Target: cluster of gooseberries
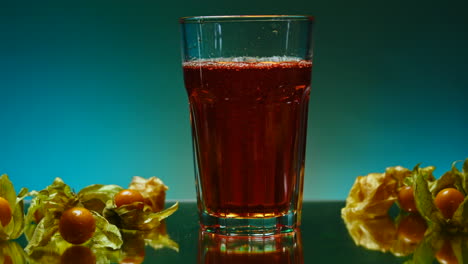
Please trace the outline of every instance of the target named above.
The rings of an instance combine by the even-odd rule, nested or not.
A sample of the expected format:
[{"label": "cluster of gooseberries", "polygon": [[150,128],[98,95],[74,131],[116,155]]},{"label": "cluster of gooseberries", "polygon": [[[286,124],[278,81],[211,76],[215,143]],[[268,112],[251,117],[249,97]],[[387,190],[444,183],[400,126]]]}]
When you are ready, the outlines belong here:
[{"label": "cluster of gooseberries", "polygon": [[[452,219],[453,215],[465,198],[463,194],[459,190],[449,187],[451,188],[445,188],[438,192],[434,200],[435,205],[446,219]],[[403,186],[399,191],[398,196],[398,200],[402,209],[407,212],[417,212],[417,208],[416,206],[413,187],[409,186]]]},{"label": "cluster of gooseberries", "polygon": [[[72,244],[78,245],[86,242],[92,237],[96,229],[96,221],[92,214],[88,209],[81,207],[74,207],[63,212],[59,222],[59,232],[63,239]],[[120,207],[126,205],[135,205],[133,209],[142,210],[144,206],[144,199],[140,192],[133,190],[127,189],[121,191],[115,195],[114,200],[117,207]],[[0,208],[2,202],[0,198]]]},{"label": "cluster of gooseberries", "polygon": [[[419,214],[416,206],[413,187],[409,186],[405,186],[399,189],[398,198],[401,209],[402,209],[410,214],[399,223],[398,233],[399,237],[410,243],[419,243],[424,237],[427,226],[425,221]],[[445,188],[438,192],[434,200],[435,205],[441,213],[445,219],[452,219],[453,215],[465,198],[463,194],[457,189],[451,187],[449,188]],[[441,263],[458,263],[449,240],[445,240],[441,248],[436,253],[435,258]]]}]

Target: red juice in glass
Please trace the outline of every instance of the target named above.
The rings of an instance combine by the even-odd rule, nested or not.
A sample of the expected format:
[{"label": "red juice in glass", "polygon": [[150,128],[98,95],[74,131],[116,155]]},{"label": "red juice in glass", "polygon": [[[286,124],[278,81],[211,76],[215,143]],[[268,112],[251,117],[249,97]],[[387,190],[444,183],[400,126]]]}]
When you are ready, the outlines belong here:
[{"label": "red juice in glass", "polygon": [[300,225],[303,185],[308,104],[309,100],[312,62],[312,39],[313,17],[301,15],[242,15],[238,16],[201,16],[181,18],[183,67],[185,86],[189,98],[195,166],[198,211],[201,227],[205,232],[227,235],[270,235],[294,231]]},{"label": "red juice in glass", "polygon": [[260,218],[281,216],[295,209],[302,195],[302,181],[304,164],[307,118],[312,65],[311,61],[289,58],[272,58],[250,59],[243,58],[235,60],[209,60],[184,62],[183,67],[186,88],[189,98],[193,138],[199,181],[199,192],[204,208],[209,215],[227,218]]}]

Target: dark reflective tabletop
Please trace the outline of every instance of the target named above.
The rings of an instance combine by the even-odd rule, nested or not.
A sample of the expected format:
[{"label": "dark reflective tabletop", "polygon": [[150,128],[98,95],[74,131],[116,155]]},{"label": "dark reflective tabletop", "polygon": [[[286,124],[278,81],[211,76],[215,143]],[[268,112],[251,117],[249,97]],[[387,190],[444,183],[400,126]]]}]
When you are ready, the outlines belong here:
[{"label": "dark reflective tabletop", "polygon": [[[143,262],[136,261],[132,263],[241,263],[245,264],[252,263],[403,263],[410,257],[397,257],[389,253],[368,250],[355,244],[350,236],[340,215],[340,209],[345,206],[345,202],[305,202],[303,206],[303,219],[300,233],[270,238],[258,238],[252,239],[223,237],[200,233],[197,218],[197,208],[194,202],[183,202],[176,213],[168,218],[166,222],[166,231],[170,238],[178,244],[179,249],[164,247],[157,250],[148,246],[145,249]],[[23,249],[28,242],[22,237],[16,241]]]}]

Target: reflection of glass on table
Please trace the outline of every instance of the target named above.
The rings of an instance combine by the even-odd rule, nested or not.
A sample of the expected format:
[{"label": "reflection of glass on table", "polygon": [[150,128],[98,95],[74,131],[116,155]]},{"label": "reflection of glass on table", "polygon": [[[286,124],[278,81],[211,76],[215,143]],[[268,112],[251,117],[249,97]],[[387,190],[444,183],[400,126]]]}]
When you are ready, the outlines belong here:
[{"label": "reflection of glass on table", "polygon": [[214,263],[232,264],[236,263],[247,264],[277,263],[286,264],[300,264],[304,263],[303,258],[301,234],[298,229],[297,231],[285,234],[281,234],[270,236],[227,236],[200,231],[199,238],[198,264],[209,264]]}]

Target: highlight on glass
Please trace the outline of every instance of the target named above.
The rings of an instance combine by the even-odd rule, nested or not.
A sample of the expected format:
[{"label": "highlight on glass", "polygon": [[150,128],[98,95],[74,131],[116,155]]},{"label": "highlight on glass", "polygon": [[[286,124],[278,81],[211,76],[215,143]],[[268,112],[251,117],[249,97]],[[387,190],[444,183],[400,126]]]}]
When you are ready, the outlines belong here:
[{"label": "highlight on glass", "polygon": [[303,186],[308,106],[310,89],[312,62],[312,34],[313,18],[309,16],[272,15],[268,16],[222,16],[181,18],[183,69],[185,85],[189,100],[193,142],[196,183],[200,223],[205,231],[226,234],[273,234],[293,231],[300,223]]}]

